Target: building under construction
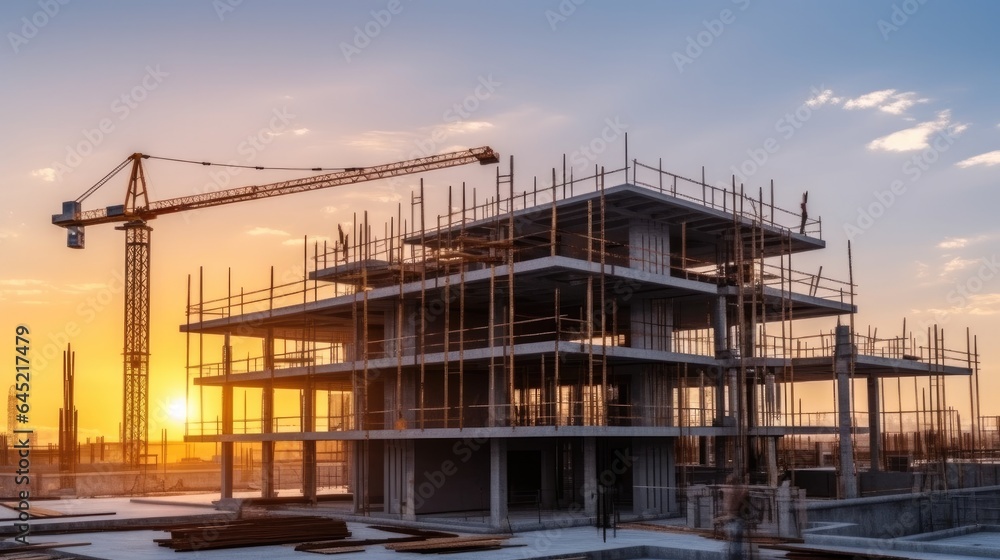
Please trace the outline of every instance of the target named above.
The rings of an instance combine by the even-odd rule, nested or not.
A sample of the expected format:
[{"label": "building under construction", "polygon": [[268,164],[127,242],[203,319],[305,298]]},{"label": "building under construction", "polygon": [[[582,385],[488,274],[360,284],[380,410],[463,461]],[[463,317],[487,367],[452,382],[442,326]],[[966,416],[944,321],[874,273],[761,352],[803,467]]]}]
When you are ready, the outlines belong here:
[{"label": "building under construction", "polygon": [[[356,514],[418,520],[463,516],[481,519],[488,526],[505,529],[516,514],[599,519],[605,516],[659,517],[682,514],[692,486],[729,481],[776,489],[786,480],[816,496],[853,497],[875,492],[910,490],[919,469],[923,481],[948,479],[948,461],[976,458],[983,445],[974,385],[978,361],[974,343],[964,332],[959,350],[946,348],[943,331],[933,326],[887,336],[854,327],[854,282],[796,270],[794,256],[825,247],[819,218],[775,207],[773,190],[718,187],[634,161],[612,172],[599,168],[583,179],[555,171],[544,182],[515,180],[512,158],[488,188],[449,188],[446,213],[426,208],[423,185],[385,226],[369,224],[365,213],[332,244],[306,248],[307,277],[289,284],[266,283],[252,291],[205,294],[200,285],[188,290],[189,390],[200,395],[201,418],[189,422],[187,442],[216,442],[222,466],[222,495],[231,497],[242,448],[259,454],[259,484],[264,497],[274,496],[280,484],[275,473],[292,467],[305,498],[315,499],[329,469],[344,471]],[[805,333],[801,320],[827,318],[827,329]],[[963,423],[947,396],[972,413]],[[232,351],[235,344],[260,350],[242,357]]]}]

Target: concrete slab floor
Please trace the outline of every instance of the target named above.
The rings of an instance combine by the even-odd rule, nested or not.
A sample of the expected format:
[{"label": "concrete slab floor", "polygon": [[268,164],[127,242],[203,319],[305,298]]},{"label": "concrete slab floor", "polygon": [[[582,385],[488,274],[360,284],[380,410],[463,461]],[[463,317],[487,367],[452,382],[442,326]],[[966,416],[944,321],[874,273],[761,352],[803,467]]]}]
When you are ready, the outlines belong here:
[{"label": "concrete slab floor", "polygon": [[[659,548],[656,557],[677,559],[720,557],[727,543],[691,534],[620,528],[615,537],[609,529],[605,543],[602,530],[587,526],[557,528],[517,533],[507,543],[520,546],[498,550],[461,554],[461,558],[480,558],[484,560],[513,560],[581,555],[588,552],[649,547]],[[209,507],[217,494],[203,494],[142,499],[116,498],[76,499],[38,501],[38,506],[70,514],[114,512],[116,515],[74,518],[83,522],[106,520],[170,518],[217,513]],[[31,535],[28,540],[33,543],[54,542],[58,543],[89,542],[89,546],[60,549],[70,557],[106,560],[160,560],[180,558],[172,550],[158,546],[153,540],[169,536],[166,532],[142,530],[98,532],[58,535]],[[185,553],[184,558],[195,560],[290,560],[315,558],[319,556],[293,550],[294,544]],[[973,533],[941,540],[950,544],[983,546],[985,554],[974,556],[880,549],[883,554],[918,560],[943,560],[1000,555],[1000,533]],[[400,535],[369,528],[369,523],[352,521],[347,524],[354,538],[386,538]],[[405,560],[406,556],[379,545],[366,546],[364,556],[372,560]],[[863,557],[874,549],[863,541],[835,546],[812,544],[805,547],[855,552]],[[73,518],[63,519],[33,519],[32,526],[72,522]],[[677,521],[652,522],[665,527]],[[454,532],[464,534],[460,528],[455,527]]]},{"label": "concrete slab floor", "polygon": [[[634,530],[619,530],[616,538],[609,532],[607,542],[603,542],[601,533],[593,527],[574,527],[516,534],[507,543],[511,545],[523,545],[512,548],[461,554],[460,558],[479,558],[485,560],[516,560],[567,555],[579,555],[587,552],[650,545],[678,550],[678,558],[682,558],[684,552],[698,551],[721,553],[724,549],[724,543],[692,535],[663,533]],[[167,537],[167,533],[152,531],[118,532],[39,536],[31,542],[91,542],[90,546],[61,549],[66,553],[84,558],[107,560],[162,560],[179,558],[173,550],[157,546],[152,539]],[[183,559],[200,560],[305,560],[321,557],[314,554],[294,551],[294,544],[184,553]],[[372,545],[365,548],[364,557],[370,560],[406,560],[407,556],[387,549],[381,545]],[[401,535],[383,532],[355,523],[348,523],[348,529],[353,533],[352,538],[383,538]]]}]

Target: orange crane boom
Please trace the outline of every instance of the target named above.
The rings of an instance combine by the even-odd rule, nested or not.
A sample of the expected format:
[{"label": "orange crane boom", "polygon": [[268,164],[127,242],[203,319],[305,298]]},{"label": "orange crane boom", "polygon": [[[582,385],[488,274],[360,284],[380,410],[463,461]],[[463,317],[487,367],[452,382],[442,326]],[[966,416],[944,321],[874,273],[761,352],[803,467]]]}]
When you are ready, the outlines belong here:
[{"label": "orange crane boom", "polygon": [[[145,198],[144,179],[140,164],[141,160],[150,157],[140,153],[133,154],[94,187],[99,187],[129,163],[134,163],[131,183],[142,182],[133,189],[131,184],[125,204],[86,211],[81,210],[81,202],[97,189],[93,188],[76,200],[63,203],[63,213],[52,216],[52,224],[68,228],[81,228],[87,225],[126,222],[137,219],[148,220],[161,215],[326,188],[422,172],[472,163],[490,164],[498,162],[498,154],[489,146],[470,149],[370,167],[350,168],[333,173],[267,184],[247,186],[152,202],[145,205],[137,205],[139,198]],[[68,243],[71,248],[83,248],[82,242],[76,245]]]},{"label": "orange crane boom", "polygon": [[[63,203],[61,213],[52,216],[52,223],[67,229],[67,246],[81,250],[85,245],[84,228],[89,225],[121,223],[116,229],[125,230],[125,285],[123,365],[124,387],[122,432],[123,462],[129,466],[138,466],[145,459],[148,439],[148,391],[150,311],[150,237],[152,229],[146,222],[161,215],[333,187],[474,163],[486,164],[499,163],[498,153],[487,146],[370,167],[349,168],[332,173],[261,185],[247,186],[152,202],[148,201],[142,160],[151,157],[140,153],[132,154],[76,200]],[[82,202],[131,163],[132,167],[124,204],[86,211],[82,211]]]}]

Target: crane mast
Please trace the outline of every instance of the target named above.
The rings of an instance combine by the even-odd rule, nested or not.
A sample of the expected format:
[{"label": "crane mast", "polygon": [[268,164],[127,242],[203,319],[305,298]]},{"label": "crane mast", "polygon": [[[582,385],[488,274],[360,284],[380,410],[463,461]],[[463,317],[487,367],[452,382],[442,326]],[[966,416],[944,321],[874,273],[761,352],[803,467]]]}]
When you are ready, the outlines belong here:
[{"label": "crane mast", "polygon": [[[118,222],[116,229],[125,231],[125,262],[123,376],[124,391],[122,432],[121,437],[124,463],[129,466],[139,466],[146,454],[148,438],[148,412],[150,337],[150,241],[152,229],[146,222],[161,215],[297,193],[428,171],[478,162],[483,165],[497,163],[499,156],[492,148],[486,146],[370,167],[349,168],[332,173],[261,185],[255,185],[151,202],[148,198],[142,161],[150,157],[140,153],[133,154],[77,199],[63,203],[61,213],[52,216],[52,224],[67,228],[67,247],[79,249],[85,248],[85,226]],[[86,211],[82,211],[82,202],[131,163],[131,171],[124,204]]]}]

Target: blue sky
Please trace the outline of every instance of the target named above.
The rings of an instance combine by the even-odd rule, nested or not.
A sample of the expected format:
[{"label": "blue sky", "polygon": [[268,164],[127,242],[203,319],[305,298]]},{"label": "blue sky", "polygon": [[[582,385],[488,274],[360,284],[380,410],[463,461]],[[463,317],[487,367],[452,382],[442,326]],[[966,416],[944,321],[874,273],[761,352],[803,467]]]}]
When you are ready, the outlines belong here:
[{"label": "blue sky", "polygon": [[[995,26],[1000,10],[995,2],[896,1],[794,2],[733,1],[685,2],[512,1],[500,2],[275,2],[223,0],[124,3],[41,0],[0,4],[2,99],[0,218],[0,304],[6,321],[35,324],[45,343],[58,340],[67,320],[89,321],[83,334],[71,337],[81,350],[80,368],[101,369],[110,394],[119,393],[120,295],[113,291],[121,261],[121,239],[111,228],[91,228],[86,251],[66,250],[63,232],[48,222],[63,200],[72,200],[133,151],[171,157],[277,166],[353,166],[406,159],[416,152],[489,144],[517,161],[519,187],[529,188],[533,174],[545,179],[564,154],[577,156],[583,168],[621,165],[627,130],[630,155],[690,177],[705,172],[712,183],[728,184],[735,171],[753,191],[775,180],[778,203],[793,210],[808,189],[810,216],[821,216],[829,250],[796,259],[796,268],[847,277],[846,240],[853,237],[855,279],[859,284],[860,325],[872,324],[887,333],[936,320],[946,325],[950,340],[964,339],[965,325],[979,335],[986,373],[997,371],[996,322],[1000,307],[996,181],[1000,170],[1000,93]],[[230,264],[237,284],[261,287],[271,264],[290,271],[301,261],[301,236],[329,237],[357,211],[370,210],[375,223],[409,201],[412,179],[347,191],[319,193],[159,219],[154,224],[154,386],[172,392],[184,361],[168,349],[179,348],[186,276],[205,264],[210,286],[219,287]],[[182,196],[206,188],[276,180],[288,175],[209,175],[204,169],[148,164],[153,198]],[[426,177],[435,186],[468,182],[490,190],[493,170],[468,167]],[[125,184],[112,182],[90,200],[91,207],[120,203]],[[605,151],[592,158],[580,149],[606,132],[615,123]],[[58,367],[40,369],[40,383],[57,388]],[[84,423],[107,430],[91,411],[80,411]],[[445,188],[430,188],[440,204]],[[259,259],[245,259],[249,247]]]}]

